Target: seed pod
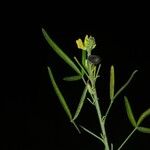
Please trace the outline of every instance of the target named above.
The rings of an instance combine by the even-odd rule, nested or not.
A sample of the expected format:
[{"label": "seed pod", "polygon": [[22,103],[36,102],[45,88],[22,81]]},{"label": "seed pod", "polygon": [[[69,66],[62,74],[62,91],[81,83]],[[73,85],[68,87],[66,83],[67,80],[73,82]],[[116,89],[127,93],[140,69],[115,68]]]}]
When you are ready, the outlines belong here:
[{"label": "seed pod", "polygon": [[88,59],[92,64],[96,65],[100,63],[101,62],[101,58],[97,55],[90,55],[88,58]]}]

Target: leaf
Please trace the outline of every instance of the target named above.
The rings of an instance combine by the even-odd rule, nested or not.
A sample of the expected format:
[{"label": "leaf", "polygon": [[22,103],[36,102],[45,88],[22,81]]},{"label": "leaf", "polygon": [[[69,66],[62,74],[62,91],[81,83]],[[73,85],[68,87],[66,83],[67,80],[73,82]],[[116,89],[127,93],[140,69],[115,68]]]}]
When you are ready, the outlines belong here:
[{"label": "leaf", "polygon": [[150,128],[144,127],[137,127],[137,130],[144,133],[150,133]]},{"label": "leaf", "polygon": [[112,100],[112,101],[124,90],[131,81],[135,74],[138,70],[135,70],[131,75],[127,82],[120,88],[114,96]]},{"label": "leaf", "polygon": [[57,96],[58,97],[61,104],[66,113],[70,120],[72,120],[72,116],[69,108],[66,102],[66,101],[63,96],[60,90],[59,89],[59,88],[56,83],[51,70],[49,66],[48,68],[48,71],[50,78],[52,84],[55,92]]},{"label": "leaf", "polygon": [[86,85],[83,92],[79,103],[77,109],[73,118],[74,121],[78,116],[82,108],[86,97],[88,87],[87,89],[87,85]]},{"label": "leaf", "polygon": [[125,106],[128,118],[129,118],[129,120],[133,126],[134,127],[136,127],[137,126],[133,113],[129,102],[127,97],[125,96],[124,95],[125,105]]},{"label": "leaf", "polygon": [[52,48],[65,62],[75,71],[79,74],[81,74],[80,70],[79,70],[75,64],[66,54],[67,53],[62,52],[64,51],[57,46],[59,45],[56,45],[56,44],[47,33],[42,27],[42,32],[45,38],[48,43]]},{"label": "leaf", "polygon": [[148,109],[142,113],[137,122],[138,127],[143,121],[146,117],[150,115],[150,108]]},{"label": "leaf", "polygon": [[82,76],[80,75],[75,75],[77,76],[64,77],[63,80],[68,81],[74,81],[82,79]]},{"label": "leaf", "polygon": [[114,68],[113,64],[110,69],[110,100],[112,101],[114,96],[114,92],[115,80]]}]

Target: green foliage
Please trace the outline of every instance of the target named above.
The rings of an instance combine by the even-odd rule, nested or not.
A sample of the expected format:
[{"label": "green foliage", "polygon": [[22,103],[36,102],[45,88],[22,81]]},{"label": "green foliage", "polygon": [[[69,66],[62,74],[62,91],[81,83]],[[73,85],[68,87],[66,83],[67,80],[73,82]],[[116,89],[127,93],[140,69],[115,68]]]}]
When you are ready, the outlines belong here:
[{"label": "green foliage", "polygon": [[50,37],[44,29],[42,29],[43,34],[45,38],[48,43],[57,54],[58,55],[66,62],[69,66],[79,74],[81,75],[81,72],[80,71],[75,64],[69,57],[66,53],[62,52],[64,51],[57,46],[59,45],[56,45],[56,44]]},{"label": "green foliage", "polygon": [[48,67],[48,71],[51,82],[53,86],[55,92],[62,106],[68,117],[80,134],[80,131],[74,121],[72,121],[73,119],[72,120],[72,115],[70,110],[67,104],[65,99],[60,90],[56,83],[52,72],[50,68],[51,67]]},{"label": "green foliage", "polygon": [[[95,55],[92,55],[92,52],[96,45],[96,43],[94,37],[86,35],[84,41],[80,39],[76,40],[77,47],[82,50],[81,61],[82,59],[81,64],[75,56],[74,59],[76,61],[77,65],[73,62],[71,58],[60,48],[58,46],[50,37],[44,29],[42,29],[42,34],[43,32],[44,37],[54,52],[70,66],[77,74],[77,75],[66,77],[63,78],[64,81],[74,81],[79,80],[83,81],[83,82],[85,86],[77,107],[76,112],[72,114],[66,100],[65,99],[55,80],[52,72],[50,67],[48,65],[48,71],[50,79],[51,82],[55,92],[62,106],[70,121],[80,133],[80,131],[78,127],[74,121],[77,120],[80,114],[83,107],[84,102],[87,100],[93,105],[97,113],[99,125],[100,127],[99,135],[97,135],[88,129],[81,125],[79,125],[80,128],[91,135],[99,140],[104,146],[105,150],[113,150],[113,143],[109,143],[108,139],[105,124],[106,126],[106,119],[113,104],[115,100],[121,93],[129,84],[137,71],[137,70],[133,71],[133,72],[127,81],[120,89],[115,92],[115,70],[113,65],[111,65],[110,70],[109,96],[110,98],[109,104],[107,110],[103,113],[106,115],[102,115],[101,109],[101,105],[99,104],[100,98],[98,98],[96,86],[96,82],[99,76],[99,72],[100,70],[101,64],[97,64],[101,62],[98,60],[99,56]],[[150,108],[149,108],[141,114],[138,120],[135,119],[131,106],[127,97],[128,96],[124,96],[125,107],[127,114],[129,120],[133,127],[132,131],[123,142],[119,147],[117,150],[120,150],[129,139],[135,131],[139,131],[145,133],[150,133],[150,128],[148,127],[142,127],[141,125],[145,118],[147,118],[150,114]]]},{"label": "green foliage", "polygon": [[146,127],[144,127],[140,126],[141,124],[144,120],[146,118],[149,116],[150,116],[150,108],[143,112],[140,116],[137,122],[135,120],[131,107],[127,97],[125,95],[124,100],[125,100],[125,104],[127,115],[129,119],[129,120],[133,126],[135,128],[139,131],[145,133],[150,133],[150,128]]}]

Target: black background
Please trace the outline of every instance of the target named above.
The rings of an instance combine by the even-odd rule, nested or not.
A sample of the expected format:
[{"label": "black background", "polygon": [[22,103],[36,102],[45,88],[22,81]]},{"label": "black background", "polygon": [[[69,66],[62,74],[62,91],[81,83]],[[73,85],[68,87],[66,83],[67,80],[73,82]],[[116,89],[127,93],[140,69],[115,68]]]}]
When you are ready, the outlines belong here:
[{"label": "black background", "polygon": [[[75,56],[79,57],[81,52],[76,48],[75,39],[82,38],[87,34],[95,37],[97,45],[93,53],[99,55],[102,59],[101,77],[98,82],[98,94],[102,101],[102,111],[105,111],[108,105],[108,100],[109,69],[112,64],[115,66],[116,80],[116,90],[125,83],[131,74],[135,69],[139,70],[130,84],[125,90],[117,99],[111,111],[107,126],[108,130],[108,134],[116,149],[133,128],[127,118],[124,107],[123,98],[124,94],[128,96],[136,118],[145,110],[150,107],[150,101],[149,90],[150,80],[149,65],[150,61],[149,56],[149,26],[147,18],[142,15],[139,19],[139,14],[128,17],[122,16],[109,18],[104,16],[105,12],[94,17],[92,15],[86,18],[82,17],[80,13],[70,17],[67,12],[64,16],[59,13],[45,11],[45,9],[36,9],[29,12],[27,7],[9,13],[4,16],[4,21],[2,21],[1,35],[3,40],[1,44],[1,93],[1,130],[0,134],[2,139],[1,150],[19,150],[67,149],[101,149],[101,144],[95,139],[83,131],[80,136],[70,122],[62,109],[50,83],[47,71],[47,66],[50,65],[57,81],[65,96],[70,107],[75,111],[76,106],[82,92],[83,86],[80,82],[67,83],[61,80],[63,77],[74,73],[52,50],[47,43],[42,35],[41,28],[45,28],[54,41],[72,58]],[[86,102],[79,119],[77,122],[97,133],[99,128],[94,109]],[[136,132],[125,146],[124,149],[135,149],[139,147],[149,146],[149,135]],[[149,118],[143,122],[143,125],[149,125]]]}]

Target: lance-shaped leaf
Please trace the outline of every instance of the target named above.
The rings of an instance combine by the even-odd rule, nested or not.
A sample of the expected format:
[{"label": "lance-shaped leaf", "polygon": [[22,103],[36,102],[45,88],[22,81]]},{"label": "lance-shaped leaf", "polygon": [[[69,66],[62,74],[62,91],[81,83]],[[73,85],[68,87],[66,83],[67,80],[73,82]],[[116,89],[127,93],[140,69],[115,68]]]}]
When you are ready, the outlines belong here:
[{"label": "lance-shaped leaf", "polygon": [[150,135],[150,128],[144,127],[137,127],[137,130],[144,133],[149,133]]},{"label": "lance-shaped leaf", "polygon": [[141,123],[142,123],[144,119],[150,115],[150,108],[148,109],[141,114],[137,122],[138,127]]},{"label": "lance-shaped leaf", "polygon": [[130,104],[127,97],[125,96],[124,95],[125,106],[128,118],[129,118],[129,120],[133,126],[134,127],[138,126],[137,125],[137,124],[134,117]]},{"label": "lance-shaped leaf", "polygon": [[57,96],[58,97],[61,104],[63,108],[68,116],[70,120],[72,120],[72,116],[69,108],[64,97],[63,96],[60,90],[55,81],[54,77],[50,68],[51,67],[48,67],[48,71],[50,78],[52,84],[55,92]]},{"label": "lance-shaped leaf", "polygon": [[82,76],[80,75],[75,75],[77,76],[73,76],[65,77],[62,79],[65,81],[76,81],[82,79]]},{"label": "lance-shaped leaf", "polygon": [[86,85],[83,92],[79,103],[77,109],[73,118],[74,121],[78,116],[81,111],[82,108],[86,97],[88,87],[87,89],[87,85]]},{"label": "lance-shaped leaf", "polygon": [[110,69],[110,99],[112,102],[114,95],[114,91],[115,83],[115,79],[114,66],[112,65]]},{"label": "lance-shaped leaf", "polygon": [[65,62],[75,71],[79,74],[81,74],[80,70],[79,70],[73,61],[69,58],[67,54],[63,52],[63,50],[58,47],[58,46],[51,38],[43,28],[42,31],[42,32],[45,38],[48,43],[52,48]]}]

